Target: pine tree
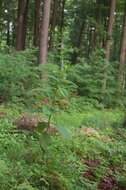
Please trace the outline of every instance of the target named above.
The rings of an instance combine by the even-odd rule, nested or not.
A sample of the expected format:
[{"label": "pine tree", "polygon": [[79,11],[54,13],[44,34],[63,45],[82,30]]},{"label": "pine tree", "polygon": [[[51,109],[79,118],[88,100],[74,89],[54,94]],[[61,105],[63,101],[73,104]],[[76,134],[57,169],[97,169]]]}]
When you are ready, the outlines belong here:
[{"label": "pine tree", "polygon": [[48,45],[48,40],[49,26],[50,16],[51,0],[45,0],[44,3],[43,12],[43,16],[41,24],[40,39],[40,43],[39,58],[39,64],[45,64],[47,59]]},{"label": "pine tree", "polygon": [[26,34],[27,26],[27,22],[28,6],[29,0],[18,0],[18,10],[17,23],[16,38],[16,50],[19,51],[24,50],[25,48]]}]

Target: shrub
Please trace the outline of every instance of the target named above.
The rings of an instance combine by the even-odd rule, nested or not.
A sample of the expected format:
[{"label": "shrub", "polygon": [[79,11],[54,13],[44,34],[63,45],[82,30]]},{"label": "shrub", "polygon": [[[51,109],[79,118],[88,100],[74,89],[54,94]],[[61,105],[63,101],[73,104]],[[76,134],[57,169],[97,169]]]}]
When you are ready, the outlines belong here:
[{"label": "shrub", "polygon": [[[106,66],[105,61],[103,57],[103,52],[97,51],[99,52],[96,51],[90,58],[89,60],[83,60],[83,62],[74,66],[72,66],[68,76],[69,76],[69,79],[73,81],[78,87],[78,95],[85,97],[89,102],[93,102],[95,101],[101,103],[102,103],[106,106],[115,105],[115,101],[117,104],[118,99],[117,98],[116,92],[117,86],[116,81],[117,73],[117,69],[113,69],[112,65],[113,63],[108,64],[106,68]],[[107,83],[107,87],[105,92],[103,92],[103,88],[102,88],[104,80],[105,73],[106,71]]]},{"label": "shrub", "polygon": [[14,99],[16,97],[24,98],[26,90],[28,90],[35,87],[37,83],[39,77],[36,73],[36,71],[32,65],[33,65],[32,60],[28,59],[25,55],[21,54],[17,54],[9,55],[0,54],[0,100],[2,101],[6,101]]}]

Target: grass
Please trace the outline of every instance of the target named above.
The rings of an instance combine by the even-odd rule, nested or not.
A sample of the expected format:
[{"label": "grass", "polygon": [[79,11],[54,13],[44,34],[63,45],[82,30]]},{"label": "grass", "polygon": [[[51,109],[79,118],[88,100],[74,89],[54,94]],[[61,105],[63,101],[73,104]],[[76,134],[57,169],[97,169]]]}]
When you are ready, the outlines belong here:
[{"label": "grass", "polygon": [[63,112],[60,114],[59,114],[56,116],[55,117],[56,122],[57,122],[62,125],[70,128],[70,127],[74,128],[73,127],[77,128],[82,125],[84,125],[92,127],[103,127],[109,125],[109,126],[114,123],[116,122],[119,123],[121,119],[122,119],[124,115],[123,111],[115,109],[116,110],[102,110],[93,109],[89,110],[82,112],[79,113],[74,111],[74,112],[71,113]]},{"label": "grass", "polygon": [[[71,113],[62,112],[54,116],[54,120],[58,125],[66,128],[71,132],[71,136],[68,140],[60,136],[52,136],[50,144],[47,144],[45,154],[41,149],[39,142],[34,136],[30,136],[26,134],[12,134],[11,132],[14,127],[12,123],[14,119],[18,117],[22,113],[29,111],[23,107],[15,105],[0,106],[0,113],[5,113],[5,115],[1,116],[0,123],[0,189],[3,190],[56,190],[85,190],[110,189],[117,189],[124,190],[126,187],[126,134],[126,129],[119,127],[119,126],[124,114],[122,111],[117,109],[113,110],[106,110],[88,109],[83,112],[77,112],[75,111]],[[82,129],[78,128],[82,125]]]}]

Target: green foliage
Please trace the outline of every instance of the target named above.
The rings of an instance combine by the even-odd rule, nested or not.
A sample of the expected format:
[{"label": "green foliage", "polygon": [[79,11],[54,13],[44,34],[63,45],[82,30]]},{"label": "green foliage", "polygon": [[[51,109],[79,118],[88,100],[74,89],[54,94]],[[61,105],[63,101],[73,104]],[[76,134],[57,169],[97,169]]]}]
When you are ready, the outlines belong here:
[{"label": "green foliage", "polygon": [[[123,113],[121,111],[117,110],[100,112],[99,110],[89,109],[83,113],[79,113],[75,112],[68,115],[66,112],[63,112],[55,118],[61,127],[61,125],[70,130],[73,138],[64,139],[57,135],[51,137],[51,144],[46,138],[45,142],[45,136],[40,135],[41,139],[37,138],[35,134],[30,136],[25,133],[22,134],[18,133],[11,133],[14,126],[11,124],[13,120],[20,112],[19,108],[15,106],[9,107],[0,107],[0,112],[5,112],[6,116],[0,120],[0,183],[1,189],[6,190],[13,189],[15,190],[20,189],[37,190],[41,189],[46,190],[78,190],[89,189],[96,190],[100,181],[105,175],[110,174],[115,178],[120,188],[125,187],[125,157],[126,153],[125,148],[125,144],[126,132],[124,128],[122,133],[120,133],[121,137],[117,135],[120,129],[111,127],[112,123],[117,121],[122,118]],[[89,135],[79,132],[79,127],[82,123],[85,128],[93,128],[100,135]],[[99,160],[97,166],[92,168],[85,163],[91,160]],[[93,178],[89,179],[85,174],[89,169],[93,170]],[[106,127],[103,127],[101,121],[101,117],[107,118],[108,122]],[[43,152],[40,145],[40,142],[43,146],[46,141],[44,148],[47,152]],[[97,126],[99,122],[101,126]],[[109,127],[107,126],[109,121]]]},{"label": "green foliage", "polygon": [[[68,106],[69,108],[69,99],[72,94],[76,89],[76,86],[71,81],[67,80],[67,66],[62,70],[56,65],[47,64],[46,66],[42,66],[36,67],[35,64],[36,63],[35,56],[36,52],[34,51],[35,50],[31,51],[30,50],[25,52],[7,55],[1,54],[0,57],[0,98],[1,102],[9,101],[18,102],[18,101],[24,103],[28,105],[32,105],[36,104],[37,106],[41,108],[41,104],[45,99],[49,102],[48,109],[50,104],[50,109],[52,109],[52,107],[60,107],[63,109],[67,109]],[[45,72],[47,76],[47,80],[43,80],[43,73]],[[46,109],[46,105],[44,105],[45,107]]]},{"label": "green foliage", "polygon": [[[27,55],[27,51],[26,54],[22,53],[23,54],[15,54],[7,55],[1,54],[0,57],[0,97],[1,101],[15,100],[15,98],[19,98],[18,97],[22,99],[26,97],[26,91],[35,87],[38,81],[39,77],[35,71],[34,67],[31,65],[33,65],[32,60],[32,54],[30,58],[25,55]],[[29,52],[28,55],[29,57]]]},{"label": "green foliage", "polygon": [[[3,102],[11,101],[16,102],[21,102],[24,104],[30,105],[34,109],[43,109],[47,113],[58,111],[61,109],[66,110],[72,106],[73,106],[73,102],[78,105],[80,100],[80,111],[87,105],[92,105],[98,108],[105,106],[109,107],[115,105],[119,105],[123,106],[125,99],[124,95],[120,98],[117,93],[117,85],[116,81],[117,75],[117,63],[112,63],[107,66],[107,88],[105,93],[103,93],[102,88],[103,83],[104,79],[104,72],[106,72],[105,64],[105,60],[103,59],[104,51],[97,51],[90,57],[90,61],[82,60],[82,63],[74,66],[71,66],[67,64],[61,69],[58,65],[54,64],[47,64],[43,66],[36,67],[36,50],[28,50],[22,53],[4,54],[0,54],[0,101]],[[48,105],[46,105],[45,101],[48,101]]]},{"label": "green foliage", "polygon": [[[99,185],[104,185],[101,189],[111,189],[105,185],[108,181],[111,186],[115,181],[115,187],[110,187],[113,189],[126,189],[126,129],[122,127],[122,119],[124,115],[123,111],[118,109],[109,109],[118,105],[124,106],[125,102],[125,83],[124,86],[124,91],[121,95],[117,94],[118,64],[119,58],[124,5],[124,1],[117,1],[116,16],[116,20],[111,41],[111,48],[110,61],[106,62],[104,58],[105,50],[100,47],[104,47],[107,39],[107,23],[109,16],[109,1],[83,0],[54,1],[52,5],[49,35],[49,42],[48,63],[44,65],[37,65],[38,49],[30,49],[20,52],[15,52],[14,48],[16,39],[17,0],[4,0],[0,2],[0,47],[1,51],[0,56],[0,155],[0,190],[7,190],[95,190],[99,189]],[[39,124],[34,131],[18,131],[13,124],[15,119],[26,112],[30,114],[34,112],[38,116],[42,116],[48,120]],[[27,30],[26,43],[26,47],[32,47],[33,41],[34,4],[35,0],[30,0],[28,8],[28,20],[26,30]],[[56,134],[49,134],[48,128],[54,125],[56,130]],[[103,90],[103,84],[106,78],[107,85],[105,90]],[[64,11],[62,9],[65,3]]]},{"label": "green foliage", "polygon": [[34,105],[34,108],[32,109],[39,111],[43,111],[48,117],[51,115],[53,115],[61,110],[67,110],[70,106],[70,100],[76,90],[76,86],[74,83],[67,79],[67,66],[63,69],[61,70],[59,66],[51,64],[49,64],[42,66],[40,65],[38,69],[41,76],[41,80],[39,81],[38,82],[38,88],[36,85],[36,88],[32,89],[28,92],[29,97],[33,97],[31,100],[32,105]]},{"label": "green foliage", "polygon": [[[68,78],[74,82],[77,86],[78,92],[79,95],[83,97],[84,102],[87,102],[92,104],[97,107],[100,106],[100,103],[106,106],[111,106],[119,104],[119,101],[120,97],[117,97],[116,93],[117,85],[116,81],[117,75],[117,70],[112,68],[112,64],[113,63],[107,64],[107,69],[106,66],[104,56],[104,51],[102,50],[100,51],[98,50],[91,56],[89,61],[83,60],[81,61],[83,62],[72,67],[69,73]],[[106,72],[107,82],[107,88],[105,92],[103,92],[103,88],[102,88],[104,80],[104,75]],[[123,103],[123,98],[122,101]]]}]

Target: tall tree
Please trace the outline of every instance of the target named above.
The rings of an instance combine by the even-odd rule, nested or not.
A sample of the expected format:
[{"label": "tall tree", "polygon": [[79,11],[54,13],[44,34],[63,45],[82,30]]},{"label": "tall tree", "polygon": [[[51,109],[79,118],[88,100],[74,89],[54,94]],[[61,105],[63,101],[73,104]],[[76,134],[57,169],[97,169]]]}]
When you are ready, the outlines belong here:
[{"label": "tall tree", "polygon": [[40,15],[41,1],[39,0],[35,0],[34,15],[34,33],[33,40],[33,44],[36,48],[39,44],[39,39],[40,25]]},{"label": "tall tree", "polygon": [[109,19],[108,26],[107,37],[105,47],[105,57],[107,61],[109,61],[110,55],[110,51],[112,38],[112,34],[114,21],[115,15],[116,4],[116,0],[111,0],[110,10]]},{"label": "tall tree", "polygon": [[107,72],[108,72],[107,70],[108,62],[110,58],[110,52],[112,37],[113,28],[115,15],[116,4],[116,0],[111,0],[110,5],[110,10],[108,23],[107,38],[105,44],[105,66],[104,77],[102,89],[103,93],[104,94],[106,90],[107,82]]},{"label": "tall tree", "polygon": [[78,34],[76,38],[74,40],[76,49],[75,47],[75,49],[73,54],[72,55],[72,63],[75,64],[77,63],[77,61],[80,51],[81,47],[82,39],[83,34],[85,25],[85,20],[83,20],[80,24],[78,21],[78,27],[77,31],[78,29]]},{"label": "tall tree", "polygon": [[53,49],[54,35],[55,37],[54,33],[55,35],[55,30],[58,24],[59,18],[60,3],[60,1],[58,0],[52,0],[51,7],[50,22],[50,32],[49,36],[50,34],[49,47],[51,49]]},{"label": "tall tree", "polygon": [[62,0],[61,3],[61,17],[60,22],[59,35],[60,39],[59,40],[59,46],[60,44],[59,49],[60,59],[61,63],[61,67],[63,67],[63,63],[64,65],[63,60],[63,47],[64,43],[63,45],[63,39],[64,25],[64,12],[66,0]]},{"label": "tall tree", "polygon": [[18,0],[18,10],[17,23],[16,38],[16,49],[17,51],[24,50],[25,48],[26,34],[27,26],[27,22],[28,6],[29,0]]},{"label": "tall tree", "polygon": [[119,66],[119,91],[122,91],[124,82],[125,82],[125,71],[124,66],[125,68],[126,54],[126,2],[125,4],[124,14],[123,25],[122,35],[121,46],[120,51]]},{"label": "tall tree", "polygon": [[48,38],[49,26],[50,16],[51,0],[44,0],[43,11],[43,17],[41,23],[40,39],[40,44],[39,59],[39,64],[44,64],[46,63],[48,48]]}]

